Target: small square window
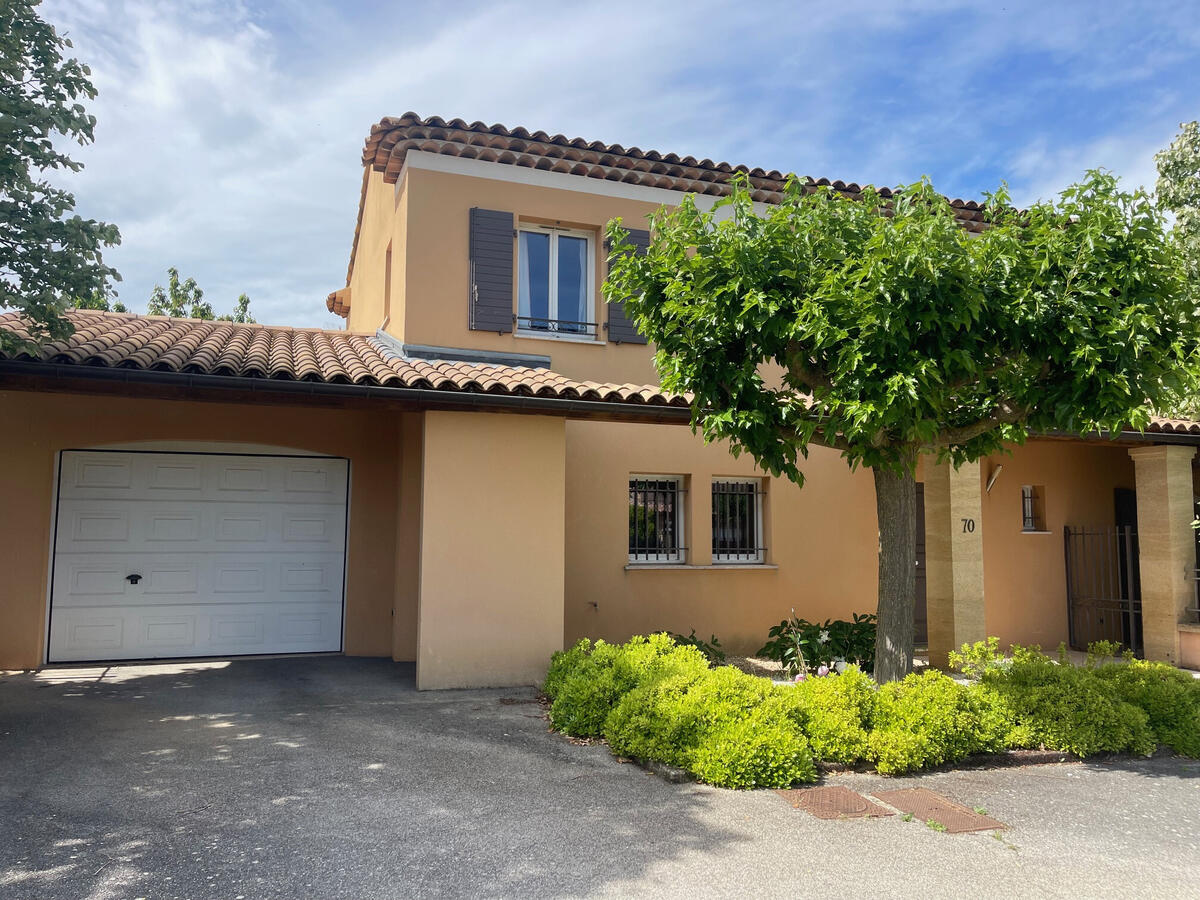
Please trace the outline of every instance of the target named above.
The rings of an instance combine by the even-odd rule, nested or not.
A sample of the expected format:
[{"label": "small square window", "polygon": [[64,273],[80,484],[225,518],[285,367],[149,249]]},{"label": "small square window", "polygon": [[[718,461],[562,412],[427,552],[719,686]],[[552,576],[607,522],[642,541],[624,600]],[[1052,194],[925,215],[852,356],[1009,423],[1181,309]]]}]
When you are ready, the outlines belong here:
[{"label": "small square window", "polygon": [[521,333],[573,339],[594,339],[597,333],[593,297],[593,235],[587,232],[527,225],[520,228],[518,234],[518,304],[517,331]]},{"label": "small square window", "polygon": [[683,478],[678,476],[634,475],[629,480],[629,557],[630,563],[682,563],[684,559],[684,548]]},{"label": "small square window", "polygon": [[1035,485],[1025,485],[1021,487],[1022,509],[1022,530],[1026,532],[1040,532],[1046,530],[1044,507],[1044,487]]},{"label": "small square window", "polygon": [[764,551],[762,535],[762,480],[755,478],[731,478],[712,481],[712,554],[714,563],[762,563]]}]

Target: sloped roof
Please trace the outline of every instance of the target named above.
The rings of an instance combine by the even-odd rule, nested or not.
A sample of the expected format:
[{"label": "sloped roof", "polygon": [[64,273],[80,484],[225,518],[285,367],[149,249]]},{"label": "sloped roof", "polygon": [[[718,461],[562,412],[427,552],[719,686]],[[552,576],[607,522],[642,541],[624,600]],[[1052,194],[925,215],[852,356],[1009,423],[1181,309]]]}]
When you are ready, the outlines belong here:
[{"label": "sloped roof", "polygon": [[[303,381],[467,393],[482,393],[566,400],[585,400],[622,405],[688,407],[686,397],[665,394],[654,386],[577,381],[545,369],[453,361],[412,359],[398,355],[372,335],[344,332],[71,309],[66,315],[76,330],[70,338],[9,357],[12,361],[288,381]],[[26,338],[30,337],[17,312],[0,313],[0,328]]]},{"label": "sloped roof", "polygon": [[[630,147],[516,127],[437,117],[422,117],[411,111],[397,117],[386,117],[371,127],[362,155],[363,166],[383,174],[387,183],[398,181],[407,152],[414,150],[627,183],[692,193],[723,196],[731,193],[731,182],[736,172],[748,175],[754,200],[771,203],[780,202],[788,174],[778,171]],[[976,201],[947,199],[958,220],[968,231],[981,231],[984,226],[984,206]],[[861,184],[811,176],[802,177],[812,187],[826,185],[854,199],[861,195]],[[367,184],[365,174],[347,276],[349,282],[360,231]],[[879,194],[885,198],[893,195],[889,187],[879,187]]]},{"label": "sloped roof", "polygon": [[1145,430],[1149,433],[1177,434],[1200,435],[1200,422],[1155,416]]}]

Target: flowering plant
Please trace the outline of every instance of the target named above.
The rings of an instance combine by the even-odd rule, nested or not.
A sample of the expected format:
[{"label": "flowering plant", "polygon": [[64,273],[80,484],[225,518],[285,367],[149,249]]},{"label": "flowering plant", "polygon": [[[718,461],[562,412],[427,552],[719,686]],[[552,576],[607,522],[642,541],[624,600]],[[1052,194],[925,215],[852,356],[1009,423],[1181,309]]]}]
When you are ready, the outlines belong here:
[{"label": "flowering plant", "polygon": [[874,614],[854,614],[852,621],[828,620],[819,624],[797,617],[793,608],[791,617],[770,629],[767,643],[756,654],[780,662],[789,676],[804,676],[803,680],[812,675],[823,677],[832,671],[840,673],[850,662],[869,672],[874,665],[876,626]]}]

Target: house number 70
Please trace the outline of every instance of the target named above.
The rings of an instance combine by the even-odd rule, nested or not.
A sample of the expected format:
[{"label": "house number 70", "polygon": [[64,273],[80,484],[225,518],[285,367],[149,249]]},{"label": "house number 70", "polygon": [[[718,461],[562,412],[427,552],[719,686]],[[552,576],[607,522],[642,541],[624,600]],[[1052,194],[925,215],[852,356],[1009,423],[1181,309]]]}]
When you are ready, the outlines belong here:
[{"label": "house number 70", "polygon": [[961,518],[963,533],[973,533],[975,529],[975,520],[972,518]]}]

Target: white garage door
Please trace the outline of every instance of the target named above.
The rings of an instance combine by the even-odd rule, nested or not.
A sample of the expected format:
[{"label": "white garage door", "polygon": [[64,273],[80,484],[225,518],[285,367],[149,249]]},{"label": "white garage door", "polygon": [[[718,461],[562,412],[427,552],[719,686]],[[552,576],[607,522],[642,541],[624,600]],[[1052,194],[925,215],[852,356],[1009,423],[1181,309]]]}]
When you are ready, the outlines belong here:
[{"label": "white garage door", "polygon": [[63,451],[61,462],[50,609],[49,662],[331,651],[341,650],[348,476],[348,461],[334,458],[144,452]]}]

